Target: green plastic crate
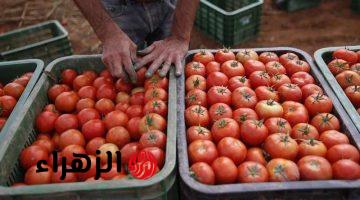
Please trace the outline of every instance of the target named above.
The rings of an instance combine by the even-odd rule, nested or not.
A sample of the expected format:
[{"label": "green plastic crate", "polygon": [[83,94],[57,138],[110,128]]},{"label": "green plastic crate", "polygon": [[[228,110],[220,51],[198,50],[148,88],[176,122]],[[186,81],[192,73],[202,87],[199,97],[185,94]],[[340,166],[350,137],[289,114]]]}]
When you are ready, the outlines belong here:
[{"label": "green plastic crate", "polygon": [[351,3],[351,9],[355,12],[360,13],[360,0],[352,0]]},{"label": "green plastic crate", "polygon": [[196,15],[195,25],[201,30],[205,32],[205,33],[221,43],[226,46],[232,46],[238,44],[247,40],[253,38],[258,34],[261,22],[263,0],[257,0],[253,3],[230,12],[226,11],[207,0],[201,0],[199,8]]},{"label": "green plastic crate", "polygon": [[[48,184],[32,186],[14,187],[9,187],[12,183],[21,181],[24,173],[19,165],[18,158],[22,149],[32,143],[35,139],[37,134],[34,129],[34,120],[48,102],[47,91],[51,86],[57,82],[55,79],[59,76],[62,70],[69,68],[75,69],[79,72],[86,70],[94,70],[98,72],[105,68],[101,60],[101,55],[94,55],[90,56],[71,56],[57,59],[48,65],[25,104],[23,108],[23,115],[17,116],[16,122],[12,127],[11,132],[7,136],[4,143],[0,147],[0,199],[58,199],[60,200],[81,199],[149,199],[176,200],[178,197],[176,179],[176,172],[175,168],[176,164],[176,112],[168,112],[166,155],[165,164],[160,172],[148,180],[126,179],[97,182],[83,182],[60,184]],[[176,81],[173,69],[169,76],[169,94],[168,107],[169,111],[173,111],[177,109],[176,102]]]},{"label": "green plastic crate", "polygon": [[285,4],[280,6],[284,8],[284,9],[290,12],[291,12],[304,9],[310,8],[318,6],[321,2],[321,0],[286,0],[282,3]]},{"label": "green plastic crate", "polygon": [[212,3],[217,6],[229,12],[236,10],[240,8],[256,2],[258,0],[207,0],[211,3]]},{"label": "green plastic crate", "polygon": [[72,55],[72,50],[67,31],[64,28],[58,21],[53,20],[42,23],[8,32],[0,36],[0,60],[15,60],[31,58],[35,58],[42,59],[46,64],[57,58],[62,57],[68,55]]}]

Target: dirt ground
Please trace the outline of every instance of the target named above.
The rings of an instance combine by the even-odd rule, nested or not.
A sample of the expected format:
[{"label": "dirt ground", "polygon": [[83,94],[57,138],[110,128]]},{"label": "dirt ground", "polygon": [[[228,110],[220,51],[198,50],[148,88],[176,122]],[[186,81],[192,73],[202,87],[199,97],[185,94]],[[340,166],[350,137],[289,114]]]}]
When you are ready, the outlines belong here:
[{"label": "dirt ground", "polygon": [[[259,47],[290,46],[299,48],[304,50],[311,54],[316,50],[322,47],[344,45],[353,45],[360,44],[360,14],[353,14],[349,8],[350,4],[350,0],[323,0],[320,7],[289,13],[285,11],[280,11],[272,5],[271,0],[265,0],[263,11],[262,24],[259,36],[255,39],[236,46],[237,47]],[[52,19],[58,19],[68,30],[75,54],[89,54],[101,52],[101,44],[91,28],[82,15],[71,0],[0,0],[0,33],[33,24]],[[208,37],[194,27],[192,34],[190,49],[205,48],[220,48],[222,45]]]}]

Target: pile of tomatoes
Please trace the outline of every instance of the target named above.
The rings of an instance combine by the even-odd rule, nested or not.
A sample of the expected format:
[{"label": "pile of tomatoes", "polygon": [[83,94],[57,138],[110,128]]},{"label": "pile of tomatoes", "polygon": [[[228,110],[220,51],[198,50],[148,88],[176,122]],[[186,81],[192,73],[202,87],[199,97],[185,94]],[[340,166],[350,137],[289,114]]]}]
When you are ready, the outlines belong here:
[{"label": "pile of tomatoes", "polygon": [[[29,146],[23,149],[19,158],[21,167],[25,170],[24,183],[14,183],[14,186],[85,181],[94,181],[96,170],[96,157],[100,157],[103,169],[107,167],[107,151],[112,152],[113,159],[111,170],[101,174],[100,180],[121,179],[128,176],[125,169],[130,156],[142,150],[152,153],[157,161],[157,172],[163,167],[164,163],[166,140],[166,127],[168,88],[168,78],[155,75],[148,79],[145,78],[146,68],[138,70],[138,82],[135,86],[118,79],[113,78],[107,70],[98,73],[89,70],[79,73],[72,69],[64,69],[61,74],[61,82],[50,87],[47,93],[49,102],[35,120],[35,126],[38,133],[35,141]],[[60,179],[62,171],[62,158],[66,158],[66,168],[70,167],[74,158],[73,153],[89,155],[91,166],[87,172],[67,172],[64,180]],[[36,164],[41,160],[47,160],[47,165],[42,168],[49,168],[48,172],[36,172]],[[58,151],[58,172],[53,172],[53,151]],[[116,151],[121,151],[121,172],[117,172],[117,164]],[[86,159],[81,159],[83,166],[87,166]],[[96,150],[100,150],[100,154],[96,154]]]},{"label": "pile of tomatoes", "polygon": [[17,102],[21,96],[33,74],[32,72],[28,72],[17,78],[12,81],[4,86],[0,83],[0,131],[1,131],[6,122],[7,119],[10,115],[16,105]]},{"label": "pile of tomatoes", "polygon": [[194,54],[192,62],[187,63],[185,70],[186,80],[185,84],[186,98],[185,122],[187,127],[188,154],[190,165],[191,176],[201,183],[210,184],[248,183],[252,182],[345,179],[358,179],[360,174],[359,157],[359,150],[349,143],[349,138],[341,132],[339,119],[332,113],[333,105],[331,100],[316,83],[310,72],[310,65],[293,53],[278,55],[273,52],[264,52],[259,55],[254,50],[241,50],[235,55],[231,50],[223,49],[213,54],[205,50]]},{"label": "pile of tomatoes", "polygon": [[345,92],[345,93],[357,110],[360,115],[360,50],[356,52],[350,50],[344,49],[339,49],[333,52],[333,59],[329,64],[328,62],[328,67],[331,72],[335,77],[337,81],[341,87]]}]

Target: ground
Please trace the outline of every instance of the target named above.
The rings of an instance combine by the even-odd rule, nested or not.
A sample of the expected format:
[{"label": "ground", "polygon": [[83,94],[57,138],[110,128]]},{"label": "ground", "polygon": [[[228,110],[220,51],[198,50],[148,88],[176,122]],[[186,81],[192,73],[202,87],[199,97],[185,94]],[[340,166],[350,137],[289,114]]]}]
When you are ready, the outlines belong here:
[{"label": "ground", "polygon": [[[352,13],[350,9],[350,0],[324,0],[319,7],[290,13],[279,10],[272,5],[271,0],[265,0],[260,34],[257,38],[234,47],[259,47],[290,46],[299,48],[304,50],[311,54],[316,50],[323,47],[343,45],[353,45],[360,44],[360,14]],[[72,0],[1,0],[0,11],[0,33],[21,27],[52,19],[58,19],[65,27],[68,30],[75,54],[89,54],[101,52],[101,44],[91,28],[74,4]],[[205,48],[219,48],[223,45],[218,43],[205,35],[194,27],[190,49]]]}]

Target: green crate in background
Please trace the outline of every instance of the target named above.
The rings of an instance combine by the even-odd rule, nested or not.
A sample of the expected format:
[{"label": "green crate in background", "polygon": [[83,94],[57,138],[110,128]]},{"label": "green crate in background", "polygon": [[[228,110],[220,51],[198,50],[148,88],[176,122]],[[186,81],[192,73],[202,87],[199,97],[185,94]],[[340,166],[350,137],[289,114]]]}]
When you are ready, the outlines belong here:
[{"label": "green crate in background", "polygon": [[[100,199],[104,200],[117,199],[141,200],[144,199],[177,200],[178,198],[176,175],[176,125],[177,119],[176,112],[169,112],[167,119],[167,138],[165,164],[159,173],[147,180],[126,179],[96,182],[83,182],[60,184],[49,184],[18,187],[9,187],[12,183],[22,181],[24,173],[19,164],[18,160],[21,150],[25,147],[30,145],[36,138],[37,133],[34,128],[34,122],[36,117],[49,102],[47,95],[48,90],[56,81],[60,75],[62,70],[70,68],[76,70],[80,73],[85,70],[94,70],[99,72],[105,68],[101,60],[101,55],[93,55],[89,56],[71,56],[57,59],[48,65],[26,102],[22,110],[22,115],[18,115],[12,128],[9,133],[0,145],[0,199],[24,199],[43,200],[54,199],[59,200]],[[168,109],[173,111],[177,109],[176,102],[176,80],[173,69],[169,76],[169,92]]]},{"label": "green crate in background", "polygon": [[70,42],[68,37],[68,33],[60,23],[55,20],[46,22],[23,28],[8,32],[4,34],[0,35],[0,60],[15,60],[31,58],[35,58],[42,59],[46,64],[57,58],[62,57],[68,55],[72,55],[72,50]]},{"label": "green crate in background", "polygon": [[321,2],[321,0],[274,0],[275,4],[281,9],[291,12],[304,9],[310,8],[318,6]]},{"label": "green crate in background", "polygon": [[360,13],[360,0],[352,0],[351,3],[351,9],[355,12]]},{"label": "green crate in background", "polygon": [[258,34],[261,22],[263,0],[257,0],[253,3],[252,3],[240,8],[234,9],[234,11],[229,12],[219,7],[207,0],[201,0],[196,16],[195,25],[201,30],[205,32],[205,33],[221,43],[226,46],[232,46],[240,43],[254,37]]},{"label": "green crate in background", "polygon": [[207,0],[211,3],[217,6],[226,11],[230,12],[238,9],[253,3],[256,3],[257,0]]}]

